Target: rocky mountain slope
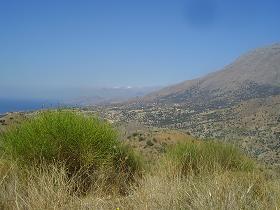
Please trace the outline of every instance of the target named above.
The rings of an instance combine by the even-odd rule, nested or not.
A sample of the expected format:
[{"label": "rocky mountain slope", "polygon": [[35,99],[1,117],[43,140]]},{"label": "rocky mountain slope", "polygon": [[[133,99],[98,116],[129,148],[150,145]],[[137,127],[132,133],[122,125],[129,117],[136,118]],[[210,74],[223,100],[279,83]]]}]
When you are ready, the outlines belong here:
[{"label": "rocky mountain slope", "polygon": [[227,106],[246,100],[253,98],[257,98],[271,96],[280,94],[280,44],[275,44],[270,46],[254,50],[240,57],[236,61],[219,71],[210,74],[198,79],[183,82],[179,84],[165,88],[157,92],[150,94],[143,98],[143,102],[186,103],[206,103],[207,106]]},{"label": "rocky mountain slope", "polygon": [[270,46],[254,50],[242,56],[232,63],[221,70],[197,79],[188,81],[169,87],[159,90],[140,99],[127,103],[99,108],[98,111],[104,117],[112,121],[123,122],[136,122],[141,123],[147,126],[178,129],[189,132],[193,135],[203,138],[215,138],[234,142],[238,144],[253,155],[258,158],[272,164],[280,164],[280,44],[275,44]]}]

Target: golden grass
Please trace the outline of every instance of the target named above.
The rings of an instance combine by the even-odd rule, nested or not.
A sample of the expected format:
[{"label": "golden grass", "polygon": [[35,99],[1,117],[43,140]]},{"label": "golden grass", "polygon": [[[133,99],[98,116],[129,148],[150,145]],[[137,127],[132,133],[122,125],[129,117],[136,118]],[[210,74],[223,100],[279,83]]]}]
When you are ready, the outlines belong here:
[{"label": "golden grass", "polygon": [[[123,209],[159,210],[172,209],[269,209],[278,209],[280,205],[280,173],[274,170],[272,174],[264,166],[260,166],[232,146],[213,142],[204,142],[192,139],[185,139],[185,142],[171,147],[166,153],[154,160],[152,164],[148,166],[142,176],[133,176],[134,181],[130,182],[130,176],[126,177],[130,169],[126,165],[135,165],[133,161],[136,157],[129,147],[122,147],[115,159],[116,163],[111,165],[117,173],[110,173],[111,168],[96,171],[96,174],[91,174],[82,167],[74,176],[69,177],[67,165],[59,161],[41,165],[32,164],[28,167],[23,167],[20,163],[5,157],[0,158],[0,209],[26,209],[30,210],[45,209],[102,209],[106,210]],[[80,179],[90,185],[86,194],[79,193]],[[86,179],[92,175],[96,178],[87,183]],[[124,187],[126,193],[121,193]]]},{"label": "golden grass", "polygon": [[[79,196],[72,190],[76,185],[74,181],[68,179],[65,168],[58,166],[46,166],[39,168],[34,168],[28,171],[23,171],[14,164],[2,160],[0,166],[0,209],[108,209],[215,209],[275,209],[280,206],[280,182],[278,178],[272,178],[260,171],[246,172],[220,171],[216,173],[192,174],[188,176],[181,176],[179,171],[175,172],[173,166],[167,164],[164,166],[157,164],[140,180],[138,185],[131,186],[131,189],[127,195],[123,195],[116,193],[109,194],[99,190],[93,190],[85,196]],[[103,184],[97,181],[96,186]]]}]

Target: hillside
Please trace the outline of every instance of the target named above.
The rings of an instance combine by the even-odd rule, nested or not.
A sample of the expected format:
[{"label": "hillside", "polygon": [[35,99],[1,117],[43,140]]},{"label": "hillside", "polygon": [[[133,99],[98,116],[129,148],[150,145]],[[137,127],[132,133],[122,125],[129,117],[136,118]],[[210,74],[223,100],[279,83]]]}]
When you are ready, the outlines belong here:
[{"label": "hillside", "polygon": [[147,126],[179,129],[201,138],[216,138],[233,142],[240,145],[243,149],[259,159],[271,164],[280,164],[280,147],[279,143],[280,137],[280,44],[275,44],[270,46],[254,50],[240,57],[235,61],[221,70],[207,75],[201,78],[183,82],[179,84],[162,89],[146,96],[140,99],[121,104],[102,107],[94,107],[93,110],[97,113],[113,122],[136,122]]},{"label": "hillside", "polygon": [[[102,120],[82,113],[78,110],[61,109],[40,111],[31,113],[10,113],[2,117],[2,125],[8,128],[0,133],[0,209],[143,209],[157,210],[162,209],[223,209],[277,209],[280,204],[280,189],[279,174],[276,167],[268,167],[258,163],[244,154],[235,146],[217,141],[202,141],[186,133],[168,129],[161,129],[145,130],[130,123],[119,130]],[[123,129],[127,131],[125,136],[117,134]]]},{"label": "hillside", "polygon": [[[212,209],[274,209],[280,206],[280,188],[279,175],[280,153],[280,118],[279,69],[278,54],[268,48],[264,49],[272,58],[258,53],[261,49],[248,54],[223,70],[198,79],[158,91],[136,102],[79,108],[68,110],[64,109],[44,111],[7,113],[0,115],[0,144],[1,148],[0,169],[0,209],[154,209],[204,209],[208,207]],[[263,57],[263,62],[255,66],[256,74],[250,77],[246,72],[246,56],[253,57],[257,55],[256,62]],[[267,163],[263,165],[244,154],[230,143],[236,144],[252,156]],[[240,76],[239,69],[234,66],[239,63],[247,78]],[[113,126],[102,119],[91,117],[98,115],[112,122]],[[192,86],[196,81],[200,81],[196,87]],[[254,66],[249,62],[247,66]],[[253,70],[248,71],[252,75]]]},{"label": "hillside", "polygon": [[228,105],[238,102],[253,98],[257,98],[280,94],[280,44],[275,44],[270,46],[254,50],[242,56],[232,63],[221,70],[207,75],[201,78],[183,82],[179,84],[165,88],[161,90],[148,95],[143,98],[143,102],[153,102],[176,103],[206,103],[206,105]]}]

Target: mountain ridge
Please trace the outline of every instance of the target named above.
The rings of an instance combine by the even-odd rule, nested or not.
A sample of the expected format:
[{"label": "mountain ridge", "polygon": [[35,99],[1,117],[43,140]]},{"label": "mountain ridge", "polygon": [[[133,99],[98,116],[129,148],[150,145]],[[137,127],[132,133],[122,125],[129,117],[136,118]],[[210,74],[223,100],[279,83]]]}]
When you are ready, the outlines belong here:
[{"label": "mountain ridge", "polygon": [[104,117],[113,122],[135,122],[150,127],[156,127],[176,129],[190,133],[196,137],[208,139],[212,138],[231,142],[238,145],[252,155],[257,158],[270,164],[280,164],[280,55],[280,44],[275,44],[269,46],[253,50],[241,56],[221,70],[207,75],[198,79],[190,80],[171,86],[167,87],[138,99],[123,103],[102,108],[98,112]]},{"label": "mountain ridge", "polygon": [[[271,45],[262,48],[258,48],[247,53],[239,57],[232,63],[226,66],[222,69],[218,71],[210,73],[202,77],[196,79],[184,81],[178,84],[172,85],[155,92],[148,94],[141,99],[141,102],[146,102],[159,101],[173,94],[179,94],[189,90],[190,94],[200,92],[198,93],[205,92],[214,91],[213,96],[217,96],[226,92],[231,92],[239,89],[252,87],[257,88],[264,88],[273,94],[280,94],[280,43]],[[162,100],[166,102],[168,100]]]}]

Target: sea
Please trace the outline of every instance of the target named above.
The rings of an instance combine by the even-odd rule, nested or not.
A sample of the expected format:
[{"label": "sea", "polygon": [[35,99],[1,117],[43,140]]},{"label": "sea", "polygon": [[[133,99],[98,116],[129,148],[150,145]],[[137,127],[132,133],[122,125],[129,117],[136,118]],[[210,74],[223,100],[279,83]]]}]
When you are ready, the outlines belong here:
[{"label": "sea", "polygon": [[54,101],[40,100],[34,100],[16,99],[1,99],[0,97],[0,114],[4,114],[8,112],[20,112],[20,111],[24,112],[37,110],[45,108],[53,108],[58,107],[60,106],[58,102]]}]

